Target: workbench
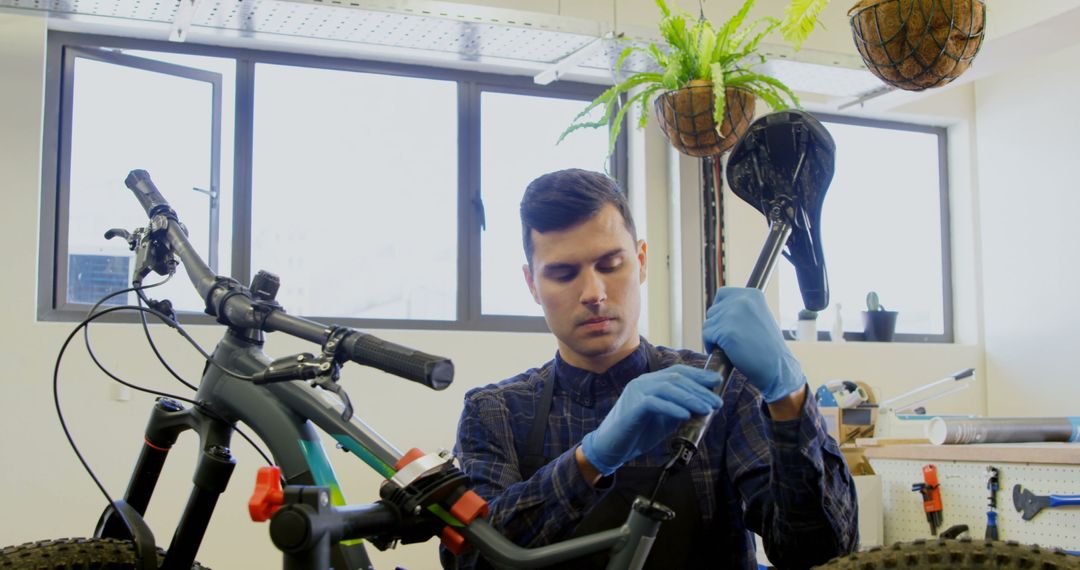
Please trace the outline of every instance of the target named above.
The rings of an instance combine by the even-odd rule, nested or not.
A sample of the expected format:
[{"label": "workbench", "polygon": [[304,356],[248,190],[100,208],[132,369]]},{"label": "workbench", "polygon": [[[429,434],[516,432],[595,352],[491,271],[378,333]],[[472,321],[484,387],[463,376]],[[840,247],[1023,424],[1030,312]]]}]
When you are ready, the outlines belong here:
[{"label": "workbench", "polygon": [[1043,508],[1031,521],[1024,521],[1013,505],[1013,486],[1018,484],[1038,495],[1080,495],[1080,443],[1029,443],[1019,444],[933,445],[929,444],[883,445],[863,448],[863,452],[877,475],[881,476],[885,544],[932,537],[920,494],[912,490],[912,485],[923,481],[922,466],[931,462],[937,468],[943,507],[943,522],[939,532],[957,524],[968,524],[972,538],[982,539],[986,528],[989,497],[986,468],[992,466],[999,470],[999,490],[997,494],[997,521],[1000,539],[1080,551],[1080,507]]}]

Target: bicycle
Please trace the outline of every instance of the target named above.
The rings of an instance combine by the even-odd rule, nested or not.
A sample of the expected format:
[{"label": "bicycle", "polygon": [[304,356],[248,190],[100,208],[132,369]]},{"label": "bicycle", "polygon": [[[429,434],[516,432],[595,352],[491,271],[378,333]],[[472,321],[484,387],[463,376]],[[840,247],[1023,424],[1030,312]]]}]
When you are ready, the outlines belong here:
[{"label": "bicycle", "polygon": [[[346,327],[326,325],[286,313],[276,301],[277,277],[261,270],[248,286],[214,273],[189,243],[183,224],[144,170],[133,170],[124,181],[148,215],[150,224],[133,232],[111,229],[105,237],[124,237],[136,255],[132,287],[148,307],[116,306],[93,310],[68,339],[92,321],[119,310],[137,310],[179,328],[169,302],[149,300],[141,283],[152,272],[169,278],[181,262],[211,315],[228,329],[207,361],[191,407],[167,397],[158,397],[151,412],[143,445],[122,498],[110,501],[90,538],[32,543],[0,550],[0,567],[29,568],[46,559],[53,568],[85,564],[146,570],[202,568],[195,558],[219,496],[225,490],[236,462],[229,448],[238,421],[250,427],[267,446],[276,466],[260,468],[256,492],[249,506],[254,520],[269,520],[272,540],[282,550],[286,569],[372,568],[361,538],[380,548],[441,537],[450,550],[458,553],[469,543],[495,564],[520,568],[547,566],[603,550],[611,552],[611,570],[641,567],[661,522],[674,514],[664,506],[641,497],[619,528],[527,550],[512,543],[486,522],[486,502],[467,488],[466,479],[447,453],[424,453],[415,449],[404,454],[354,415],[347,393],[338,382],[345,361],[371,366],[437,390],[446,388],[453,380],[453,362]],[[171,447],[186,430],[198,433],[201,449],[189,498],[167,549],[161,549],[143,518]],[[384,477],[378,501],[363,505],[338,505],[330,490],[338,485],[316,431],[316,426]],[[279,332],[319,344],[321,352],[297,354],[272,360],[261,350],[266,332]],[[330,404],[314,387],[338,400]]]}]

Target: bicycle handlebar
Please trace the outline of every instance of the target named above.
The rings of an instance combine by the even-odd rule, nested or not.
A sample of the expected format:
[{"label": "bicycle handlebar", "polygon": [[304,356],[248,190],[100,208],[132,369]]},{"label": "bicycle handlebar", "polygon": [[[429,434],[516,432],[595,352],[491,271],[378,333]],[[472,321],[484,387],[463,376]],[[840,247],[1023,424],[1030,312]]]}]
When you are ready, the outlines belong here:
[{"label": "bicycle handlebar", "polygon": [[[241,294],[239,283],[216,275],[203,260],[187,238],[186,232],[179,223],[169,223],[166,232],[166,238],[186,269],[190,280],[206,304],[207,312],[218,317],[224,324],[245,328],[256,328],[266,332],[279,331],[323,346],[336,329],[317,322],[288,314],[280,310],[265,311],[247,294]],[[447,358],[428,354],[348,328],[342,336],[339,350],[351,360],[422,384],[436,390],[442,390],[451,384],[454,371],[452,362]],[[160,215],[177,222],[177,215],[156,187],[146,170],[131,170],[124,183],[134,194],[150,218]]]}]

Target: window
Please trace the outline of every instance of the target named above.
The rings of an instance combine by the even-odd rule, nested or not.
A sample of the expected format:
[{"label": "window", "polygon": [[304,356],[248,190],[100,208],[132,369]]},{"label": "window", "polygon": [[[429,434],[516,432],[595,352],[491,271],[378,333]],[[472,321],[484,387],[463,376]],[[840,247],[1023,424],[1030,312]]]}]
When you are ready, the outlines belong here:
[{"label": "window", "polygon": [[[626,142],[608,159],[606,131],[578,132],[556,147],[557,135],[604,87],[563,82],[537,87],[530,78],[195,45],[54,33],[49,38],[46,138],[39,317],[48,320],[81,318],[103,290],[129,281],[134,256],[122,239],[104,240],[108,228],[134,229],[146,224],[145,216],[122,182],[130,169],[145,168],[177,211],[198,251],[220,273],[245,282],[260,268],[280,276],[278,299],[290,313],[363,327],[541,331],[547,328],[520,275],[523,262],[517,204],[528,181],[545,172],[570,166],[619,173]],[[185,276],[180,274],[151,297],[171,299],[178,309],[198,314],[204,308]]]},{"label": "window", "polygon": [[[129,169],[142,168],[153,172],[157,183],[176,190],[170,193],[173,206],[184,215],[192,243],[213,268],[218,264],[220,214],[213,197],[221,190],[218,180],[222,74],[105,50],[66,49],[64,63],[71,73],[72,83],[62,103],[62,111],[68,119],[62,138],[68,159],[61,163],[61,181],[68,198],[60,212],[67,213],[66,240],[57,240],[59,258],[69,263],[84,263],[87,256],[133,258],[124,239],[104,240],[104,232],[113,227],[130,229],[145,224],[145,215],[135,202],[123,203],[127,191],[121,182]],[[108,283],[131,283],[126,263],[114,262],[98,266],[98,271],[69,271],[57,274],[69,281],[57,287],[62,303],[86,303],[88,299],[72,296],[98,290],[106,275]],[[200,311],[202,303],[184,275],[155,293],[171,298],[177,308]]]},{"label": "window", "polygon": [[[952,332],[948,193],[945,128],[822,115],[817,115],[831,134],[837,147],[834,178],[824,200],[821,224],[821,236],[830,289],[830,306],[818,316],[818,331],[829,331],[840,305],[846,339],[862,340],[862,313],[866,308],[865,299],[868,291],[876,291],[886,309],[898,311],[896,341],[952,342]],[[804,307],[791,263],[779,263],[781,326],[787,330],[795,329],[798,312]]]},{"label": "window", "polygon": [[[596,152],[606,144],[608,133],[598,130],[577,131],[552,151],[550,144],[582,109],[577,101],[488,91],[481,94],[481,140],[483,160],[481,174],[482,197],[487,215],[486,228],[482,237],[482,309],[485,314],[542,316],[542,312],[525,286],[521,267],[525,263],[519,219],[519,193],[507,192],[508,188],[524,188],[530,181],[544,173],[574,166],[603,170],[602,153]],[[581,162],[580,157],[591,157],[592,162]]]}]

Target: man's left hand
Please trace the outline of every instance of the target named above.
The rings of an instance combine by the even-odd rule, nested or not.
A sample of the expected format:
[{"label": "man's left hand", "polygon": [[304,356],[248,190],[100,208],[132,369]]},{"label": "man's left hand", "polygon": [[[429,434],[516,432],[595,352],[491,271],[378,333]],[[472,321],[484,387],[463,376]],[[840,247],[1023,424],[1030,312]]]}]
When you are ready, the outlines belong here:
[{"label": "man's left hand", "polygon": [[765,401],[770,404],[786,398],[805,384],[806,380],[799,363],[788,349],[760,290],[749,288],[723,287],[717,291],[713,305],[708,309],[703,329],[703,342],[708,353],[718,346],[725,352],[732,365],[744,374],[752,385],[760,390]]}]

